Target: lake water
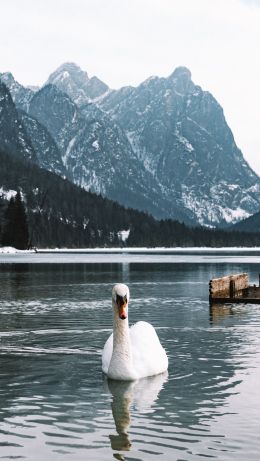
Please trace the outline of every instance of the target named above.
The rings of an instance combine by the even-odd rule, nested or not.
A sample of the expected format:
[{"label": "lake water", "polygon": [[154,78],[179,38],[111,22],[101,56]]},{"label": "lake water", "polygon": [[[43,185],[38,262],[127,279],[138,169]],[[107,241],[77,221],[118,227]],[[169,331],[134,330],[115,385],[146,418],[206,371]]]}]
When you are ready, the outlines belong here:
[{"label": "lake water", "polygon": [[[257,283],[260,270],[260,252],[245,251],[238,253],[178,252],[165,254],[105,255],[86,254],[68,255],[0,255],[0,404],[0,459],[21,459],[33,461],[140,460],[194,461],[208,458],[224,461],[259,460],[260,446],[259,428],[260,424],[260,305],[237,305],[208,309],[208,282],[210,278],[239,272],[249,272],[251,283]],[[101,373],[101,354],[104,343],[112,330],[111,289],[115,282],[123,282],[129,285],[131,296],[129,310],[130,324],[142,319],[153,323],[169,357],[169,369],[167,374],[132,383],[108,382]]]}]

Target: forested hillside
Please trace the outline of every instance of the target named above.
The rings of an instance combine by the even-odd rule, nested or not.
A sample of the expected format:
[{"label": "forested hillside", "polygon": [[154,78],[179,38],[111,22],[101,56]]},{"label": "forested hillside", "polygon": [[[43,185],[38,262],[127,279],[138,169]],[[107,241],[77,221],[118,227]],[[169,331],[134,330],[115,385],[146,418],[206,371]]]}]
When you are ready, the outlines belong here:
[{"label": "forested hillside", "polygon": [[[227,232],[219,230],[211,230],[199,227],[191,228],[174,220],[164,220],[158,221],[146,214],[132,209],[127,209],[112,201],[79,188],[67,180],[43,169],[29,161],[21,160],[0,150],[0,158],[1,210],[1,226],[3,235],[5,226],[4,217],[8,202],[5,198],[19,190],[26,208],[29,230],[29,246],[46,247],[69,247],[73,248],[103,246],[152,246],[253,246],[260,245],[260,234],[233,232]],[[130,230],[129,236],[126,242],[122,241],[121,234],[122,230]]]},{"label": "forested hillside", "polygon": [[[236,224],[232,226],[232,230],[234,231],[249,232],[259,232],[260,234],[260,212],[256,213],[248,218],[243,220]],[[260,203],[259,205],[259,210],[260,208]]]}]

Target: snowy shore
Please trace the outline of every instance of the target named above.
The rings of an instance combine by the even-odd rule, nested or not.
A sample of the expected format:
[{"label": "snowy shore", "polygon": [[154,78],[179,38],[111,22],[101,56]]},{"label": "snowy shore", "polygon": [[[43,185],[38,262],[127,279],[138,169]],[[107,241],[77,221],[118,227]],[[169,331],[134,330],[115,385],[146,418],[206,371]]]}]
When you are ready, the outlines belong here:
[{"label": "snowy shore", "polygon": [[37,251],[23,251],[11,250],[9,254],[5,248],[4,253],[0,251],[0,263],[3,264],[35,263],[48,264],[106,263],[126,264],[133,263],[142,263],[151,264],[160,263],[164,264],[169,263],[211,263],[215,264],[226,263],[233,263],[240,264],[255,263],[259,264],[260,258],[260,248],[224,248],[190,247],[188,248],[176,247],[174,248],[96,248],[88,249],[37,249]]},{"label": "snowy shore", "polygon": [[90,248],[68,249],[67,248],[61,249],[38,249],[37,252],[40,253],[90,253],[90,254],[95,253],[162,253],[185,252],[202,252],[200,251],[215,252],[230,251],[234,252],[241,251],[260,251],[260,247],[158,247],[154,248],[144,247],[123,247],[119,248]]},{"label": "snowy shore", "polygon": [[154,248],[140,247],[132,247],[110,248],[85,248],[71,249],[67,248],[57,249],[50,249],[22,250],[18,250],[12,247],[0,247],[0,253],[5,254],[15,254],[19,253],[24,254],[40,253],[44,254],[49,253],[85,253],[89,254],[98,253],[105,253],[109,254],[122,253],[150,253],[154,254],[159,253],[192,252],[228,252],[249,251],[256,252],[260,251],[260,247],[169,247],[158,247]]},{"label": "snowy shore", "polygon": [[13,247],[5,246],[7,247],[0,247],[0,254],[15,254],[19,253],[24,254],[29,253],[35,253],[35,250],[19,250]]}]

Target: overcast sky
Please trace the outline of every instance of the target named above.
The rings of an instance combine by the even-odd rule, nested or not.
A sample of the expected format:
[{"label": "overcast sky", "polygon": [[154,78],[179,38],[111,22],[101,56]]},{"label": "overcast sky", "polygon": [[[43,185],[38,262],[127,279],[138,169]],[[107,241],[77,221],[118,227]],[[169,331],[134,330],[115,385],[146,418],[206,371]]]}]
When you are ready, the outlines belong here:
[{"label": "overcast sky", "polygon": [[259,57],[260,35],[260,0],[0,0],[0,72],[11,71],[19,82],[26,85],[41,85],[46,81],[49,74],[62,63],[68,61],[75,62],[91,76],[96,75],[114,89],[124,85],[137,85],[151,75],[168,76],[178,66],[183,65],[191,69],[193,81],[212,93],[222,106],[237,143],[250,165],[260,174],[260,90],[260,61]]}]

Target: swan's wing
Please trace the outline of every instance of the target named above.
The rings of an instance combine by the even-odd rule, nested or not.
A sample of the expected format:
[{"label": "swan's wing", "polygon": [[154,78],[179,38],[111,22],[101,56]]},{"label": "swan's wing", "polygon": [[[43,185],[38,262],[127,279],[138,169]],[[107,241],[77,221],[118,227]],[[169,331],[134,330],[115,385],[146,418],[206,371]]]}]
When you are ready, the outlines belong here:
[{"label": "swan's wing", "polygon": [[156,332],[152,325],[146,322],[141,321],[132,326],[130,330],[130,334],[133,357],[133,362],[135,370],[139,377],[150,376],[161,373],[167,370],[168,366],[168,359],[165,351],[161,345]]},{"label": "swan's wing", "polygon": [[113,349],[113,333],[112,333],[106,342],[103,349],[102,354],[102,370],[106,375],[108,372],[108,370],[112,355]]}]

